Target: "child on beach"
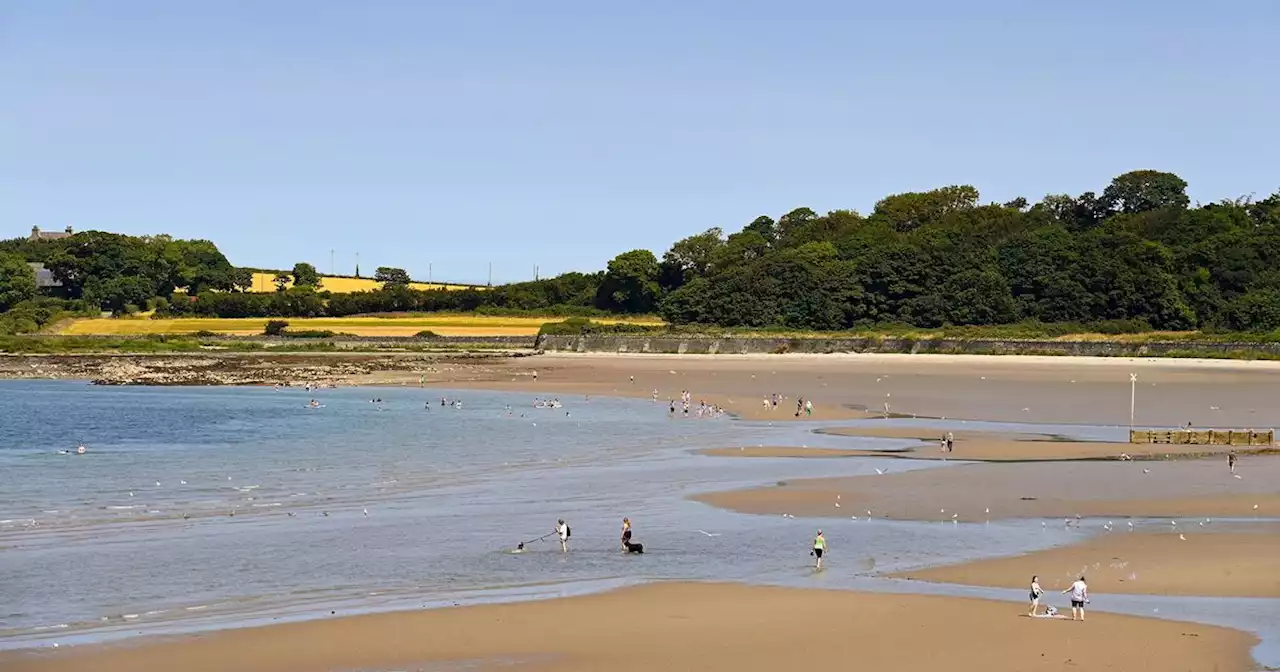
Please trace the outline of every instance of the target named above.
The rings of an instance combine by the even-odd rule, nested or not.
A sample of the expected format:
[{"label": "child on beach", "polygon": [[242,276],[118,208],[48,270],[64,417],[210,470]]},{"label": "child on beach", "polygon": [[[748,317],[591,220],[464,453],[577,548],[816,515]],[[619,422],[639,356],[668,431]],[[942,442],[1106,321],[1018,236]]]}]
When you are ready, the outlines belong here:
[{"label": "child on beach", "polygon": [[1030,601],[1031,609],[1029,615],[1033,617],[1037,616],[1038,607],[1040,598],[1043,592],[1038,582],[1038,576],[1033,576],[1031,581],[1030,590]]},{"label": "child on beach", "polygon": [[1085,613],[1085,604],[1088,603],[1088,590],[1086,581],[1083,575],[1067,589],[1063,591],[1063,594],[1070,593],[1072,610],[1072,621],[1078,620],[1083,621]]}]

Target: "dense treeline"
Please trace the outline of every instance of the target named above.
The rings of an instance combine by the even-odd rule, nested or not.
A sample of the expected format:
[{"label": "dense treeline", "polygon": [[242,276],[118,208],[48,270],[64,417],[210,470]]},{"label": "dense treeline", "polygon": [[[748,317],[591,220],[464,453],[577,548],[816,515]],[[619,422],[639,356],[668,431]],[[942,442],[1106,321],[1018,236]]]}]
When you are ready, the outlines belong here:
[{"label": "dense treeline", "polygon": [[869,217],[850,211],[834,211],[822,216],[802,207],[774,220],[762,217],[726,238],[716,229],[677,242],[655,270],[649,268],[642,277],[656,280],[659,298],[637,308],[657,307],[670,322],[741,326],[784,326],[809,329],[837,329],[877,323],[903,323],[920,327],[1003,324],[1027,320],[1061,322],[1139,321],[1158,329],[1272,330],[1280,327],[1280,192],[1258,202],[1247,198],[1190,208],[1185,181],[1169,173],[1138,171],[1116,177],[1101,195],[1049,196],[1032,206],[1023,198],[1004,204],[978,204],[978,192],[968,185],[892,196],[879,202]]},{"label": "dense treeline", "polygon": [[[139,238],[92,232],[48,242],[0,241],[0,310],[20,304],[36,294],[21,261],[43,261],[66,286],[66,297],[118,312],[149,303],[161,314],[236,317],[342,316],[363,313],[497,310],[543,311],[565,314],[658,313],[674,324],[831,330],[892,324],[920,327],[1008,324],[1022,322],[1136,325],[1159,329],[1276,330],[1280,322],[1280,192],[1259,200],[1249,198],[1192,206],[1181,177],[1156,171],[1135,171],[1115,178],[1100,194],[1048,195],[1034,205],[1021,197],[1005,204],[981,204],[975,187],[956,186],[886,197],[867,216],[844,209],[822,215],[803,207],[775,219],[761,216],[727,237],[718,227],[676,242],[660,259],[646,249],[620,253],[605,270],[482,289],[417,291],[407,288],[408,276],[400,269],[378,268],[381,290],[347,294],[326,293],[313,266],[304,263],[277,277],[277,293],[244,293],[251,281],[249,271],[232,267],[210,242]],[[176,286],[187,291],[164,300]]]}]

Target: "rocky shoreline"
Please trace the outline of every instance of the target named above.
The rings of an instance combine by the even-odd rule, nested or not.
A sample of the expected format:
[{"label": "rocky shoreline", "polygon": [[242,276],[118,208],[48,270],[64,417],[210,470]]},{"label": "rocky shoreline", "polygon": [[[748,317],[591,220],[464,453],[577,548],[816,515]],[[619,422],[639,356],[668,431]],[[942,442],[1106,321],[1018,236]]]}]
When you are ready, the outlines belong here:
[{"label": "rocky shoreline", "polygon": [[200,354],[130,355],[12,355],[0,357],[0,379],[60,379],[83,380],[99,385],[193,386],[262,385],[301,386],[310,385],[327,387],[377,383],[378,374],[416,375],[422,378],[459,368],[483,369],[486,362],[494,364],[509,357],[502,354],[437,355],[412,353],[394,354],[319,354],[204,353]]}]

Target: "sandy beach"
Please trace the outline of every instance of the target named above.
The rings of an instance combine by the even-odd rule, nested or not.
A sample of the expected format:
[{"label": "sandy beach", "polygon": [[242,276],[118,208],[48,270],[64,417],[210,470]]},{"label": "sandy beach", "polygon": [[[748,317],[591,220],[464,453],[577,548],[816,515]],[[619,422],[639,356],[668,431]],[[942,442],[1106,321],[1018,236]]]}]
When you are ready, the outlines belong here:
[{"label": "sandy beach", "polygon": [[[887,401],[894,416],[1113,426],[1128,424],[1130,371],[1138,372],[1136,418],[1140,426],[1250,427],[1268,413],[1280,366],[1266,362],[926,356],[663,356],[567,354],[438,364],[426,369],[353,374],[351,384],[510,391],[573,402],[587,396],[677,399],[682,391],[748,420],[794,421],[797,399],[810,399],[828,434],[885,440],[885,450],[774,445],[705,447],[697,452],[719,458],[876,458],[877,474],[850,476],[832,459],[832,477],[799,479],[693,497],[704,504],[749,514],[848,518],[871,510],[875,518],[964,524],[1025,517],[1099,528],[1097,536],[1080,544],[1023,555],[905,572],[899,578],[1018,589],[1035,573],[1053,591],[1084,569],[1097,592],[1167,595],[1280,597],[1276,526],[1262,521],[1280,516],[1280,458],[1241,451],[1238,479],[1228,472],[1222,446],[1150,446],[1073,440],[1031,428],[1016,432],[955,430],[955,452],[938,450],[939,431],[876,424]],[[808,665],[886,669],[967,671],[1093,669],[1252,670],[1250,634],[1213,627],[1095,612],[1085,624],[1025,618],[1025,605],[965,598],[697,584],[653,584],[597,595],[538,602],[358,616],[132,642],[125,646],[87,646],[1,654],[0,669],[14,672],[254,669],[269,672],[405,669],[447,662],[473,669],[622,670],[680,669],[769,670]],[[1127,531],[1101,532],[1106,519],[1179,519],[1178,532]],[[891,458],[950,460],[959,464],[911,471]],[[776,408],[761,402],[775,393],[784,399]],[[1198,524],[1204,519],[1235,518],[1233,523]]]},{"label": "sandy beach", "polygon": [[1041,586],[1048,591],[1064,591],[1078,575],[1086,575],[1091,589],[1099,594],[1115,593],[1228,597],[1280,598],[1280,524],[1238,525],[1198,521],[1158,532],[1126,532],[1124,525],[1079,544],[1022,555],[899,573],[896,577],[942,583],[1018,588],[1029,583],[1031,575],[1039,575]]},{"label": "sandy beach", "polygon": [[372,615],[217,632],[206,636],[159,639],[128,646],[85,647],[54,652],[0,654],[0,668],[10,672],[217,672],[240,669],[268,672],[415,669],[447,662],[473,670],[519,669],[568,671],[627,670],[777,670],[814,667],[982,672],[1088,669],[1244,672],[1253,669],[1249,651],[1255,638],[1239,631],[1187,623],[1097,613],[1083,623],[1026,618],[1021,604],[928,596],[868,594],[728,585],[657,584],[597,595],[539,602]]},{"label": "sandy beach", "polygon": [[982,461],[1021,461],[1095,459],[1166,459],[1223,455],[1233,450],[1242,455],[1270,451],[1269,447],[1209,445],[1134,444],[1121,442],[1098,442],[1076,441],[1066,437],[1048,434],[969,431],[952,431],[953,449],[945,453],[941,448],[941,440],[945,432],[916,428],[892,427],[874,427],[862,425],[855,427],[838,427],[820,430],[829,435],[872,438],[912,440],[921,442],[904,450],[886,450],[842,451],[851,455],[862,454],[867,456]]},{"label": "sandy beach", "polygon": [[[555,395],[582,394],[649,397],[656,388],[663,402],[689,389],[694,399],[717,403],[744,418],[782,420],[794,417],[795,400],[801,397],[814,401],[814,419],[845,419],[883,415],[886,401],[895,415],[1000,421],[1128,425],[1131,373],[1137,373],[1134,416],[1138,427],[1174,428],[1191,422],[1196,427],[1264,428],[1268,401],[1276,392],[1280,362],[1265,361],[938,355],[728,355],[703,356],[552,353],[473,366],[459,365],[427,376],[428,384],[444,387],[477,387]],[[764,411],[760,401],[774,392],[787,398],[776,411]],[[417,375],[382,378],[386,384],[418,384]]]},{"label": "sandy beach", "polygon": [[[1011,518],[1136,517],[1275,517],[1280,511],[1280,460],[1267,456],[1241,460],[1241,479],[1233,478],[1222,459],[1161,462],[1063,462],[966,464],[945,468],[894,472],[892,461],[885,460],[885,474],[840,478],[799,480],[757,488],[697,495],[693,499],[744,513],[842,518],[871,509],[876,517],[905,520],[978,522]],[[835,509],[838,496],[846,508]]]}]

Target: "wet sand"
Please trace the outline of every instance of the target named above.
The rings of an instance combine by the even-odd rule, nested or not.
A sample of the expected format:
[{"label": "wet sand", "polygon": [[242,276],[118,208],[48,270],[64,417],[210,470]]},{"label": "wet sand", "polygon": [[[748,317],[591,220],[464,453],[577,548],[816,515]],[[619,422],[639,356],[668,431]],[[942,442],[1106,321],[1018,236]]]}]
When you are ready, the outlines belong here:
[{"label": "wet sand", "polygon": [[[746,418],[780,420],[793,418],[797,397],[814,400],[814,419],[843,419],[882,415],[887,401],[893,414],[1000,421],[1128,425],[1131,371],[1137,374],[1135,417],[1139,427],[1173,428],[1191,423],[1198,427],[1266,428],[1265,419],[1280,388],[1280,362],[1219,360],[919,355],[630,355],[554,353],[471,366],[457,365],[427,375],[428,385],[444,387],[476,387],[550,395],[592,394],[648,398],[656,387],[663,403],[689,389],[695,402],[704,398]],[[774,392],[787,397],[776,411],[763,411],[761,400]],[[385,384],[418,383],[416,377],[386,378]]]},{"label": "wet sand", "polygon": [[719,457],[797,458],[820,458],[857,457],[879,454],[873,451],[829,449],[800,447],[776,446],[741,446],[704,449],[695,452],[703,455]]},{"label": "wet sand", "polygon": [[127,646],[80,647],[53,652],[0,654],[0,667],[9,672],[220,672],[240,669],[261,672],[416,669],[446,662],[472,670],[520,669],[569,671],[690,669],[734,671],[816,668],[985,672],[1079,669],[1156,670],[1243,672],[1254,669],[1249,652],[1256,639],[1243,632],[1202,625],[1098,613],[1084,623],[1024,618],[1021,604],[931,596],[869,594],[729,585],[659,584],[596,595],[539,602],[373,615],[216,632],[207,636],[158,639]]},{"label": "wet sand", "polygon": [[1269,447],[1209,445],[1134,444],[1123,442],[1084,442],[1050,434],[986,432],[980,431],[953,431],[953,450],[945,453],[941,448],[941,440],[945,432],[938,430],[897,427],[839,427],[820,430],[824,434],[855,437],[914,440],[921,443],[903,450],[864,450],[861,454],[870,456],[983,461],[1020,461],[1098,459],[1163,459],[1213,457],[1235,450],[1242,455],[1270,451]]},{"label": "wet sand", "polygon": [[884,460],[885,475],[791,481],[781,485],[697,495],[694,500],[743,513],[821,517],[862,516],[868,508],[875,516],[904,520],[977,522],[1013,518],[1136,517],[1280,517],[1280,459],[1268,456],[1241,458],[1238,480],[1230,475],[1222,459],[1155,462],[1086,461],[968,464],[945,468],[893,472],[893,461]]},{"label": "wet sand", "polygon": [[1043,603],[1063,604],[1063,599],[1054,599],[1053,592],[1064,590],[1081,574],[1086,575],[1091,591],[1101,594],[1114,593],[1192,596],[1280,598],[1280,524],[1245,525],[1190,522],[1158,533],[1126,532],[1124,525],[1085,542],[1014,557],[993,559],[899,573],[892,576],[933,582],[1011,588],[1028,587],[1031,575],[1039,575],[1041,586],[1051,593]]}]

